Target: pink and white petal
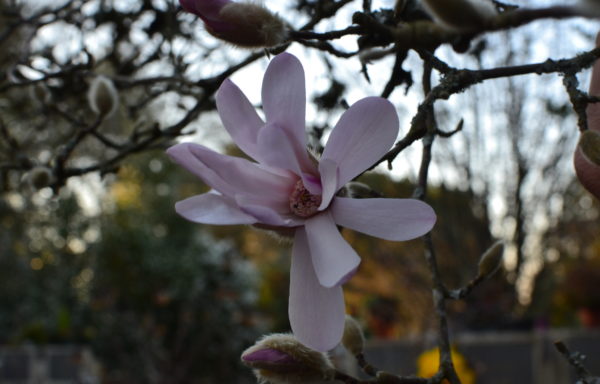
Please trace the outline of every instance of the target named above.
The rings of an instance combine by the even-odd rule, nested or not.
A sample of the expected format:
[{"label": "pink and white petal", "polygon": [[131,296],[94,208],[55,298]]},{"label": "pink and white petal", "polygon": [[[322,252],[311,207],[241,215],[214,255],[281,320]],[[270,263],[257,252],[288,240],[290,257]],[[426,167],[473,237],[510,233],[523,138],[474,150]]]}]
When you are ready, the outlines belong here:
[{"label": "pink and white petal", "polygon": [[306,102],[304,70],[299,60],[294,56],[288,53],[281,53],[274,58],[270,63],[267,69],[263,80],[262,91],[263,108],[265,113],[267,123],[276,124],[285,130],[299,148],[306,149],[305,116],[305,106]]},{"label": "pink and white petal", "polygon": [[222,84],[216,94],[216,103],[218,112],[224,126],[238,147],[255,160],[259,160],[260,152],[257,147],[257,143],[259,132],[264,123],[257,113],[255,109],[239,88],[231,80],[226,79]]},{"label": "pink and white petal", "polygon": [[176,212],[187,220],[198,223],[218,225],[253,224],[259,221],[257,219],[241,211],[235,202],[224,196],[214,193],[205,193],[205,194],[194,196],[176,203],[175,208]]},{"label": "pink and white petal", "polygon": [[303,183],[305,187],[311,194],[318,195],[322,195],[322,187],[321,183],[320,176],[316,176],[311,173],[304,173],[302,179]]},{"label": "pink and white petal", "polygon": [[423,235],[431,230],[436,221],[436,215],[434,211],[428,204],[416,199],[387,199],[383,198],[359,199],[336,197],[332,203],[330,210],[334,221],[340,225],[369,235],[388,240],[401,241],[413,239]]},{"label": "pink and white petal", "polygon": [[321,192],[320,188],[315,187],[308,176],[317,173],[316,167],[310,162],[307,152],[305,148],[298,148],[293,140],[286,131],[276,124],[269,123],[261,129],[258,138],[258,148],[260,152],[260,162],[268,166],[282,168],[288,170],[301,177],[305,186],[311,193],[316,194]]},{"label": "pink and white petal", "polygon": [[[281,168],[291,171],[297,175],[301,175],[302,171],[296,151],[293,144],[293,140],[286,131],[276,124],[268,123],[261,130],[258,136],[257,145],[261,158],[260,162],[269,166]],[[307,157],[305,149],[303,155]]]},{"label": "pink and white petal", "polygon": [[200,178],[212,188],[226,196],[231,197],[240,194],[258,196],[268,200],[282,204],[289,200],[289,194],[295,183],[295,179],[266,171],[259,165],[244,159],[220,154],[200,145],[189,143],[183,143],[170,147],[166,153],[175,161]]},{"label": "pink and white petal", "polygon": [[290,280],[289,317],[292,330],[297,339],[306,346],[319,351],[328,351],[337,346],[342,338],[345,318],[345,311],[343,294],[341,286],[335,286],[331,288],[325,288],[319,283],[314,270],[306,233],[300,226],[296,231],[292,255],[291,275]]},{"label": "pink and white petal", "polygon": [[321,204],[318,209],[322,210],[326,209],[329,205],[334,196],[338,189],[338,166],[333,160],[329,159],[325,159],[320,161],[319,166],[319,173],[321,177],[322,193],[322,199]]},{"label": "pink and white petal", "polygon": [[241,210],[251,216],[256,218],[259,223],[279,227],[277,226],[291,227],[301,225],[303,224],[304,220],[291,214],[289,208],[289,203],[284,206],[277,202],[274,202],[270,200],[253,196],[243,195],[240,194],[235,196],[235,202]]},{"label": "pink and white petal", "polygon": [[369,97],[356,102],[343,114],[333,130],[323,152],[322,159],[330,159],[339,165],[338,188],[340,188],[355,177],[370,167],[386,153],[392,146],[398,134],[399,122],[395,108],[388,100],[378,97]]},{"label": "pink and white petal", "polygon": [[352,247],[348,244],[339,231],[329,212],[326,211],[305,220],[305,227],[313,265],[320,284],[327,288],[343,284],[346,281],[354,274],[361,260]]}]

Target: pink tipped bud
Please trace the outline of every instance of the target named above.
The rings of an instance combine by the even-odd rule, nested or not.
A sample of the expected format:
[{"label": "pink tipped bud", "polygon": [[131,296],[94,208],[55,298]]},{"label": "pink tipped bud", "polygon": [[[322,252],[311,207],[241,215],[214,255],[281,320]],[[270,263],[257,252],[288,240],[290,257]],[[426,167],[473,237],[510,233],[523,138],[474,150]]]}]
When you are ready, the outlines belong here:
[{"label": "pink tipped bud", "polygon": [[204,19],[211,19],[216,20],[219,12],[223,6],[231,2],[230,0],[180,0],[180,3],[184,10],[188,12],[193,13]]},{"label": "pink tipped bud", "polygon": [[186,11],[196,14],[205,22],[206,29],[211,35],[240,47],[251,48],[271,47],[283,43],[287,37],[286,26],[283,20],[261,5],[250,3],[239,3],[223,0],[180,0],[181,5]]},{"label": "pink tipped bud", "polygon": [[434,18],[439,23],[448,28],[460,31],[467,31],[483,27],[489,19],[493,18],[497,13],[495,6],[490,0],[422,0],[426,9]]},{"label": "pink tipped bud", "polygon": [[326,354],[310,349],[303,345],[291,334],[272,334],[264,337],[253,346],[244,351],[241,357],[243,363],[254,369],[259,380],[272,383],[303,383],[327,380],[332,377],[334,370],[333,366]]},{"label": "pink tipped bud", "polygon": [[574,165],[577,176],[581,184],[600,201],[600,132],[589,130],[582,133],[574,155]]}]

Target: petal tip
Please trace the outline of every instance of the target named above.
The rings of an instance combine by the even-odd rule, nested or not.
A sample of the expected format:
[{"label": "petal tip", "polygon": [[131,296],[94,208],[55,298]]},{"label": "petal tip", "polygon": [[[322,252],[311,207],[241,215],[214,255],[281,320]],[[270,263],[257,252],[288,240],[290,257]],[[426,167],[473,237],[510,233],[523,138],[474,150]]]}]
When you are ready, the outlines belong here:
[{"label": "petal tip", "polygon": [[173,159],[173,160],[177,161],[177,158],[181,156],[182,152],[184,152],[188,150],[188,143],[179,143],[170,147],[165,151],[167,155]]},{"label": "petal tip", "polygon": [[358,256],[350,262],[345,266],[346,272],[344,274],[340,274],[327,276],[322,274],[318,274],[319,283],[326,288],[332,288],[340,286],[344,284],[352,278],[360,266],[361,260]]},{"label": "petal tip", "polygon": [[281,62],[282,63],[286,62],[291,64],[292,63],[296,64],[301,65],[300,60],[294,55],[287,52],[284,52],[279,54],[273,58],[272,63],[277,63]]}]

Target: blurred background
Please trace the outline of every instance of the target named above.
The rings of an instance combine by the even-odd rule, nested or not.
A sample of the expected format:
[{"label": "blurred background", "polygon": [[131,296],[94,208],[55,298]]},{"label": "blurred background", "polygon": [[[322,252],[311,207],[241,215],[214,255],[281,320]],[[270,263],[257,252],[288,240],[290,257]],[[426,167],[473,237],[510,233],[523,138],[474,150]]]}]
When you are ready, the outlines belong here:
[{"label": "blurred background", "polygon": [[[230,76],[260,108],[260,79],[268,62],[263,53],[239,50],[212,39],[193,15],[183,13],[175,0],[117,0],[34,1],[0,0],[0,382],[13,383],[236,383],[253,382],[252,373],[239,364],[239,354],[264,333],[289,331],[287,312],[290,245],[251,227],[212,227],[188,223],[174,213],[174,202],[206,190],[201,182],[170,162],[163,150],[179,140],[196,141],[220,151],[240,155],[220,124],[212,96],[222,80]],[[577,122],[559,75],[534,75],[484,82],[435,106],[440,128],[448,132],[461,125],[460,133],[436,141],[428,200],[439,216],[433,234],[444,281],[450,288],[461,288],[476,275],[479,256],[498,239],[508,242],[504,268],[464,300],[452,302],[449,317],[458,355],[464,357],[464,382],[499,383],[567,378],[569,368],[549,345],[556,338],[570,341],[593,358],[600,356],[600,235],[599,203],[578,185],[571,165],[577,137]],[[347,310],[363,324],[371,345],[368,356],[387,369],[408,375],[437,369],[432,333],[436,325],[431,296],[431,283],[421,239],[402,243],[388,242],[346,230],[342,233],[363,258],[359,271],[345,287]],[[295,43],[288,50],[301,58],[307,71],[308,121],[311,146],[318,151],[345,106],[365,96],[386,94],[399,110],[402,136],[423,97],[420,82],[422,62],[412,53],[398,64],[393,53],[365,67],[357,57],[345,58]],[[453,66],[477,69],[537,62],[568,57],[592,48],[598,22],[575,19],[567,21],[541,21],[513,31],[494,33],[475,40],[465,55],[443,46],[435,54]],[[297,28],[314,20],[318,32],[349,26],[352,13],[362,9],[362,1],[297,1],[264,3]],[[414,143],[389,168],[379,167],[359,180],[386,197],[410,197],[415,189],[422,144]],[[119,106],[115,114],[100,122],[86,99],[90,85],[99,74],[111,79],[118,92]],[[338,51],[356,52],[356,37],[346,37],[332,43]],[[372,1],[378,16],[388,17],[394,1]],[[405,83],[389,85],[391,70],[400,64]],[[317,10],[330,2],[340,9],[323,20]],[[521,6],[549,5],[550,1],[514,1]],[[582,90],[587,90],[589,71],[578,74]]]}]

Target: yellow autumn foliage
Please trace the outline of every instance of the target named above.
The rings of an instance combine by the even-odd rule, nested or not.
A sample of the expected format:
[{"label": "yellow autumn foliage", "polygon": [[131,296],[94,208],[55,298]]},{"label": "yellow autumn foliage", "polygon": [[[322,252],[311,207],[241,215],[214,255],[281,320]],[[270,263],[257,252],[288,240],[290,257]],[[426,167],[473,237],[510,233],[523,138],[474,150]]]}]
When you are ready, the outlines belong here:
[{"label": "yellow autumn foliage", "polygon": [[[439,348],[433,348],[422,353],[417,360],[417,375],[421,377],[429,378],[433,376],[437,373],[439,365]],[[476,382],[475,372],[470,368],[466,359],[454,346],[451,351],[453,363],[458,376],[463,384],[475,384]],[[447,379],[442,383],[448,384]]]}]

